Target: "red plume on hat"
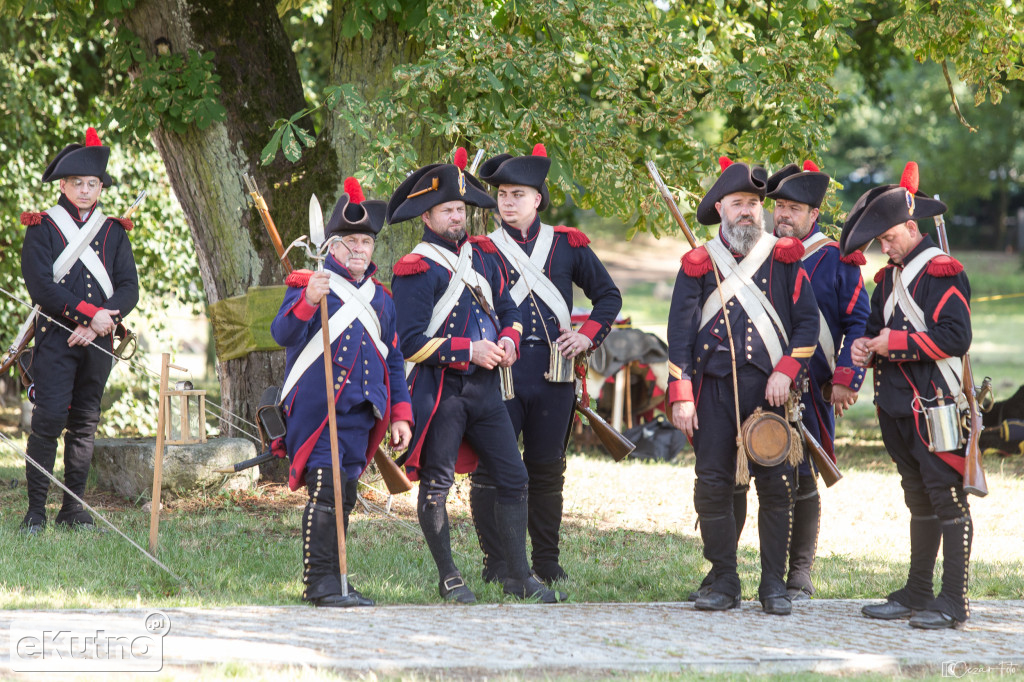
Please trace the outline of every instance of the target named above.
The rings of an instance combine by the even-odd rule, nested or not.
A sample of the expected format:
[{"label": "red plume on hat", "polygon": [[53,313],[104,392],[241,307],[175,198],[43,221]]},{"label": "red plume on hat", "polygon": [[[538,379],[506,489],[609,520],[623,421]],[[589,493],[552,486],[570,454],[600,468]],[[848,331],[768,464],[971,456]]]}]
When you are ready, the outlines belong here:
[{"label": "red plume on hat", "polygon": [[455,152],[453,163],[461,170],[465,170],[467,164],[468,158],[467,150],[463,147],[459,147]]},{"label": "red plume on hat", "polygon": [[345,192],[349,195],[351,203],[362,203],[365,199],[361,186],[357,179],[353,177],[349,177],[345,179],[343,187]]},{"label": "red plume on hat", "polygon": [[820,168],[811,160],[805,160],[803,166],[804,171],[816,172],[820,172]]},{"label": "red plume on hat", "polygon": [[916,162],[912,161],[907,163],[904,170],[899,184],[909,192],[914,195],[918,190],[919,186],[919,168]]},{"label": "red plume on hat", "polygon": [[94,127],[88,127],[86,133],[86,139],[85,146],[101,146],[101,142],[97,132]]},{"label": "red plume on hat", "polygon": [[532,151],[533,156],[547,157],[547,152],[545,146],[541,143],[537,143],[534,147]]},{"label": "red plume on hat", "polygon": [[718,160],[722,171],[726,170],[729,166],[733,164],[733,161],[726,156],[720,156]]}]

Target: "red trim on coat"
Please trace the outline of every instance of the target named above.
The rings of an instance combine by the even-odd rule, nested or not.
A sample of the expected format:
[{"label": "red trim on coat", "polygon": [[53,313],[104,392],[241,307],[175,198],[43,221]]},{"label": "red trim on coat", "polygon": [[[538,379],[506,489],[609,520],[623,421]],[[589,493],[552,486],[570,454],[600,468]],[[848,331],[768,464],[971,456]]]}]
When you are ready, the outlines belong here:
[{"label": "red trim on coat", "polygon": [[689,251],[681,259],[681,263],[684,274],[690,277],[695,278],[701,277],[711,271],[712,265],[710,255],[704,246],[700,246]]},{"label": "red trim on coat", "polygon": [[[467,351],[471,353],[471,340],[466,337],[452,337],[449,342],[451,351]],[[449,363],[449,366],[454,369],[463,371],[468,369],[471,363],[471,359],[461,362],[457,362]]]},{"label": "red trim on coat", "polygon": [[860,267],[866,265],[867,262],[863,252],[858,249],[846,256],[841,256],[840,261],[847,264]]},{"label": "red trim on coat", "polygon": [[86,302],[87,301],[81,301],[75,308],[76,311],[91,318],[95,317],[96,315],[101,309],[100,307]]},{"label": "red trim on coat", "polygon": [[800,361],[788,355],[782,357],[773,370],[778,371],[784,374],[794,381],[799,374],[803,367]]},{"label": "red trim on coat", "polygon": [[676,380],[668,384],[668,401],[670,405],[676,402],[694,402],[694,397],[692,385],[692,381],[686,380]]},{"label": "red trim on coat", "polygon": [[802,241],[793,237],[783,237],[778,240],[773,251],[773,255],[775,259],[781,262],[790,264],[799,261],[806,251]]},{"label": "red trim on coat", "polygon": [[950,356],[940,349],[934,341],[925,332],[917,332],[910,335],[918,344],[921,349],[930,357],[935,360],[941,360]]},{"label": "red trim on coat", "polygon": [[579,332],[588,338],[593,342],[597,334],[603,329],[603,325],[600,323],[591,319],[589,319],[581,325]]},{"label": "red trim on coat", "polygon": [[793,303],[796,304],[799,299],[803,283],[805,280],[810,284],[810,279],[805,269],[801,268],[797,276],[793,297]]},{"label": "red trim on coat", "polygon": [[319,309],[319,305],[312,305],[308,303],[304,294],[303,293],[292,307],[289,312],[293,314],[297,319],[304,321],[309,321],[316,313]]},{"label": "red trim on coat", "polygon": [[424,260],[420,254],[407,254],[398,261],[393,268],[393,273],[397,276],[408,276],[427,272],[430,268],[429,263]]},{"label": "red trim on coat", "polygon": [[411,403],[407,402],[401,402],[393,405],[391,412],[391,422],[406,421],[412,424],[413,422],[413,415]]},{"label": "red trim on coat", "polygon": [[847,315],[851,315],[855,308],[864,284],[863,278],[861,277],[845,311]]},{"label": "red trim on coat", "polygon": [[837,367],[833,375],[832,381],[834,385],[841,385],[852,389],[852,384],[857,375],[855,370],[849,367]]},{"label": "red trim on coat", "polygon": [[589,237],[577,228],[561,225],[553,227],[554,231],[558,233],[566,234],[568,242],[572,247],[577,248],[588,246],[591,241]]},{"label": "red trim on coat", "polygon": [[933,322],[937,322],[941,311],[946,302],[954,295],[960,298],[960,299],[968,310],[968,314],[970,314],[970,307],[969,303],[957,287],[951,286],[946,292],[940,300],[934,311],[932,316]]},{"label": "red trim on coat", "polygon": [[954,258],[948,255],[940,255],[930,260],[926,268],[928,274],[935,277],[948,277],[956,275],[964,270],[963,265]]},{"label": "red trim on coat", "polygon": [[907,331],[899,331],[891,330],[888,339],[888,346],[890,354],[894,351],[906,351],[909,349],[908,342],[908,337],[909,335]]},{"label": "red trim on coat", "polygon": [[307,287],[310,279],[314,271],[303,269],[294,270],[286,276],[285,284],[290,287],[301,288]]},{"label": "red trim on coat", "polygon": [[497,253],[498,249],[491,239],[486,235],[475,235],[469,237],[469,242],[479,247],[483,251],[487,253]]},{"label": "red trim on coat", "polygon": [[25,226],[32,226],[40,224],[45,213],[41,212],[23,212],[20,216],[20,222]]}]

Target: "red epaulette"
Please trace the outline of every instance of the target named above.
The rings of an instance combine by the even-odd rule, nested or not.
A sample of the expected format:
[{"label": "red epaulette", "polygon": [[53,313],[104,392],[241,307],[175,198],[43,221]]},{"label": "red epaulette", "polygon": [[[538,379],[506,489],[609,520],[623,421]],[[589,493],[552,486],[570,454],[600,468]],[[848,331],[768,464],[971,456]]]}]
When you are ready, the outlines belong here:
[{"label": "red epaulette", "polygon": [[133,229],[134,225],[133,221],[129,218],[117,217],[110,217],[110,219],[119,224],[127,231],[131,231]]},{"label": "red epaulette", "polygon": [[681,258],[682,269],[686,275],[693,278],[700,277],[711,271],[712,265],[710,255],[704,245],[690,250]]},{"label": "red epaulette", "polygon": [[866,259],[862,251],[858,249],[846,256],[841,256],[840,260],[844,263],[860,267],[866,265]]},{"label": "red epaulette", "polygon": [[313,273],[311,270],[300,269],[291,271],[288,275],[285,282],[289,287],[302,288],[306,287]]},{"label": "red epaulette", "polygon": [[424,273],[428,271],[430,267],[428,262],[426,262],[420,254],[407,254],[398,261],[393,268],[393,273],[397,276],[406,276]]},{"label": "red epaulette", "polygon": [[566,234],[570,246],[577,248],[587,246],[591,243],[590,238],[578,229],[573,227],[559,225],[553,228],[555,232]]},{"label": "red epaulette", "polygon": [[475,235],[469,237],[469,242],[481,248],[481,250],[487,253],[497,253],[497,248],[496,246],[487,235]]},{"label": "red epaulette", "polygon": [[778,240],[775,246],[773,253],[774,258],[781,262],[790,264],[799,261],[803,255],[805,250],[801,241],[792,237],[783,237]]},{"label": "red epaulette", "polygon": [[874,277],[874,282],[877,284],[881,283],[885,276],[885,272],[894,265],[890,264],[887,264],[877,272]]},{"label": "red epaulette", "polygon": [[392,296],[391,290],[379,280],[375,277],[371,277],[372,281],[377,285],[381,287],[388,296]]},{"label": "red epaulette", "polygon": [[963,265],[953,257],[948,255],[942,255],[934,258],[927,265],[926,270],[929,275],[936,277],[950,277],[958,274],[964,270]]},{"label": "red epaulette", "polygon": [[46,215],[42,212],[23,212],[20,216],[21,223],[26,226],[32,226],[40,224],[44,215]]}]

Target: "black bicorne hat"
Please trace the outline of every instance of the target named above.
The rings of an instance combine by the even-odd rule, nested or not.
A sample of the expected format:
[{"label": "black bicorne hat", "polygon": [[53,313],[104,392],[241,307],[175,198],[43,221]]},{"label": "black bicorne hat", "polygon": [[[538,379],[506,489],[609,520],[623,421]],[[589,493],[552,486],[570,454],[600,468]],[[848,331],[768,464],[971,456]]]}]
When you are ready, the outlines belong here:
[{"label": "black bicorne hat", "polygon": [[453,164],[433,164],[425,166],[410,174],[395,191],[388,202],[386,218],[389,225],[404,221],[420,215],[437,205],[451,201],[461,201],[469,205],[490,209],[496,207],[496,203],[479,180],[464,170],[467,159],[466,149],[460,147],[456,152]]},{"label": "black bicorne hat", "polygon": [[911,220],[933,217],[944,213],[947,207],[944,203],[919,191],[919,170],[916,162],[908,162],[905,168],[899,185],[885,185],[869,190],[857,200],[850,212],[843,227],[840,239],[840,250],[844,257],[867,244],[893,227]]},{"label": "black bicorne hat", "polygon": [[481,180],[495,187],[505,184],[528,186],[537,190],[541,196],[541,202],[537,210],[544,211],[550,203],[546,180],[551,164],[543,144],[538,143],[534,147],[531,155],[518,157],[507,154],[498,155],[489,159],[482,164],[479,172]]},{"label": "black bicorne hat", "polygon": [[42,182],[46,183],[63,178],[75,176],[84,177],[97,177],[101,179],[103,187],[110,187],[113,183],[112,178],[106,173],[106,169],[110,153],[110,148],[102,145],[94,127],[88,127],[86,134],[86,141],[85,145],[74,143],[68,145],[57,154],[47,167],[42,177]]},{"label": "black bicorne hat", "polygon": [[802,171],[796,164],[788,164],[767,179],[767,198],[788,200],[809,205],[813,208],[819,208],[825,196],[830,180],[830,176],[820,170],[813,162],[805,160]]},{"label": "black bicorne hat", "polygon": [[365,200],[360,184],[353,176],[344,181],[344,192],[339,199],[325,227],[325,238],[354,234],[367,234],[375,238],[382,228],[385,221],[387,203],[377,200]]},{"label": "black bicorne hat", "polygon": [[757,166],[752,167],[744,163],[735,163],[725,156],[718,158],[723,171],[712,187],[701,201],[696,212],[696,218],[702,225],[713,225],[721,222],[721,216],[715,206],[722,198],[730,194],[741,192],[755,194],[763,199],[766,193],[767,173],[764,168]]}]

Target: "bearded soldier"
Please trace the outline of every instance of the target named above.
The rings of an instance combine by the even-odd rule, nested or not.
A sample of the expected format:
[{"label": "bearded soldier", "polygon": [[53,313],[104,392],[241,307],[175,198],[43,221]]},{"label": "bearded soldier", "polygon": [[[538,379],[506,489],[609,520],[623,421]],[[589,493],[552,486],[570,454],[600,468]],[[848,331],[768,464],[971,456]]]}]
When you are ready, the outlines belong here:
[{"label": "bearded soldier", "polygon": [[[133,228],[130,220],[106,217],[98,204],[102,190],[113,183],[106,171],[110,149],[102,145],[94,128],[88,128],[85,145],[72,143],[59,152],[43,173],[43,183],[59,180],[61,196],[55,206],[41,213],[22,213],[21,222],[28,226],[22,251],[22,272],[28,293],[44,314],[37,317],[32,365],[35,404],[26,455],[52,474],[58,439],[64,432],[65,486],[78,497],[84,495],[105,385],[113,365],[113,340],[121,320],[135,308],[139,298],[137,271],[127,232]],[[33,465],[26,463],[28,509],[21,526],[29,535],[41,532],[46,524],[45,506],[50,480]],[[95,529],[92,516],[67,492],[55,520],[58,526]]]},{"label": "bearded soldier", "polygon": [[393,194],[388,206],[388,222],[394,224],[419,216],[424,224],[422,243],[395,264],[393,285],[402,349],[413,366],[408,376],[415,420],[415,433],[405,461],[411,479],[420,479],[417,508],[420,526],[439,573],[439,593],[444,600],[469,604],[476,600],[452,558],[446,500],[456,472],[470,473],[478,456],[492,476],[496,490],[491,542],[500,547],[508,565],[502,588],[509,595],[554,603],[565,596],[549,590],[531,574],[525,547],[527,519],[527,473],[519,453],[511,421],[502,403],[497,366],[511,366],[516,359],[522,326],[518,309],[510,297],[496,258],[466,238],[466,204],[490,209],[496,205],[477,179],[465,171],[466,150],[459,148],[455,164],[431,164],[412,173]]},{"label": "bearded soldier", "polygon": [[[906,166],[900,185],[884,185],[870,190],[857,200],[844,226],[840,241],[843,254],[849,254],[877,239],[890,261],[878,272],[865,336],[853,342],[852,357],[855,364],[873,367],[875,400],[883,442],[897,467],[910,514],[910,565],[906,586],[888,595],[885,603],[862,608],[866,617],[884,620],[910,618],[910,626],[927,629],[956,628],[968,619],[968,566],[974,528],[963,484],[965,457],[964,446],[948,451],[931,451],[922,411],[945,401],[956,401],[961,395],[962,387],[962,358],[971,344],[970,286],[962,265],[935,246],[931,238],[921,232],[918,220],[941,215],[947,206],[918,190],[918,167],[913,161]],[[933,573],[940,542],[944,561],[940,595],[933,593]]]},{"label": "bearded soldier", "polygon": [[[805,161],[802,170],[795,164],[788,164],[767,180],[767,197],[776,200],[773,216],[776,236],[800,239],[805,247],[803,263],[810,279],[820,314],[818,346],[809,364],[808,391],[802,395],[804,425],[834,461],[835,418],[855,403],[866,371],[854,365],[851,359],[852,342],[863,335],[869,312],[869,302],[859,267],[866,262],[860,250],[841,257],[838,243],[829,239],[821,232],[817,220],[830,178],[810,161]],[[817,543],[821,508],[816,482],[817,473],[809,456],[800,464],[794,509],[787,589],[793,601],[809,598],[815,592],[810,575]]]},{"label": "bearded soldier", "polygon": [[[691,438],[696,455],[694,500],[706,559],[712,563],[711,588],[696,598],[695,607],[701,610],[727,610],[739,606],[741,587],[737,569],[737,535],[733,507],[734,490],[750,470],[759,498],[759,528],[762,571],[758,595],[766,614],[788,615],[792,608],[784,580],[795,489],[794,467],[785,461],[770,467],[746,461],[732,435],[737,432],[737,410],[742,421],[759,408],[781,414],[791,389],[813,354],[818,334],[818,309],[800,258],[805,250],[799,240],[790,237],[776,238],[764,233],[762,208],[767,176],[765,169],[721,158],[721,175],[697,207],[697,220],[706,226],[722,222],[717,238],[685,254],[676,282],[668,322],[669,361],[669,399],[673,424]],[[722,281],[720,292],[715,272]]]},{"label": "bearded soldier", "polygon": [[[287,425],[286,446],[291,459],[289,484],[293,491],[305,484],[309,498],[303,514],[303,599],[321,607],[373,606],[374,602],[351,587],[343,597],[340,575],[328,408],[336,411],[344,533],[357,497],[358,480],[390,426],[391,442],[396,449],[407,447],[411,438],[412,409],[404,374],[404,360],[398,344],[395,305],[385,287],[373,277],[377,266],[371,261],[377,235],[383,226],[386,207],[384,201],[367,201],[356,179],[349,177],[324,232],[326,238],[338,237],[331,246],[322,271],[293,271],[287,278],[288,289],[280,309],[270,328],[276,341],[288,350],[282,406]],[[334,374],[334,405],[328,405],[323,372],[323,334],[319,305],[326,296]]]},{"label": "bearded soldier", "polygon": [[[496,188],[501,224],[488,238],[480,241],[486,250],[497,252],[501,271],[526,326],[519,360],[512,366],[514,397],[505,402],[516,436],[523,435],[523,459],[529,476],[528,527],[532,545],[532,569],[547,584],[568,577],[559,561],[559,531],[562,515],[566,443],[574,409],[574,381],[555,383],[545,378],[549,370],[552,348],[571,363],[578,354],[594,349],[608,333],[621,307],[621,295],[604,266],[588,246],[590,240],[576,228],[543,224],[537,214],[550,204],[546,178],[551,163],[542,144],[537,144],[529,156],[499,155],[487,160],[480,168],[481,179]],[[472,478],[471,505],[484,558],[483,579],[488,582],[502,579],[507,569],[499,547],[489,540],[497,535],[487,527],[493,524],[496,489],[486,466],[479,466]],[[573,286],[578,286],[593,304],[593,311],[577,332],[572,329]]]}]

